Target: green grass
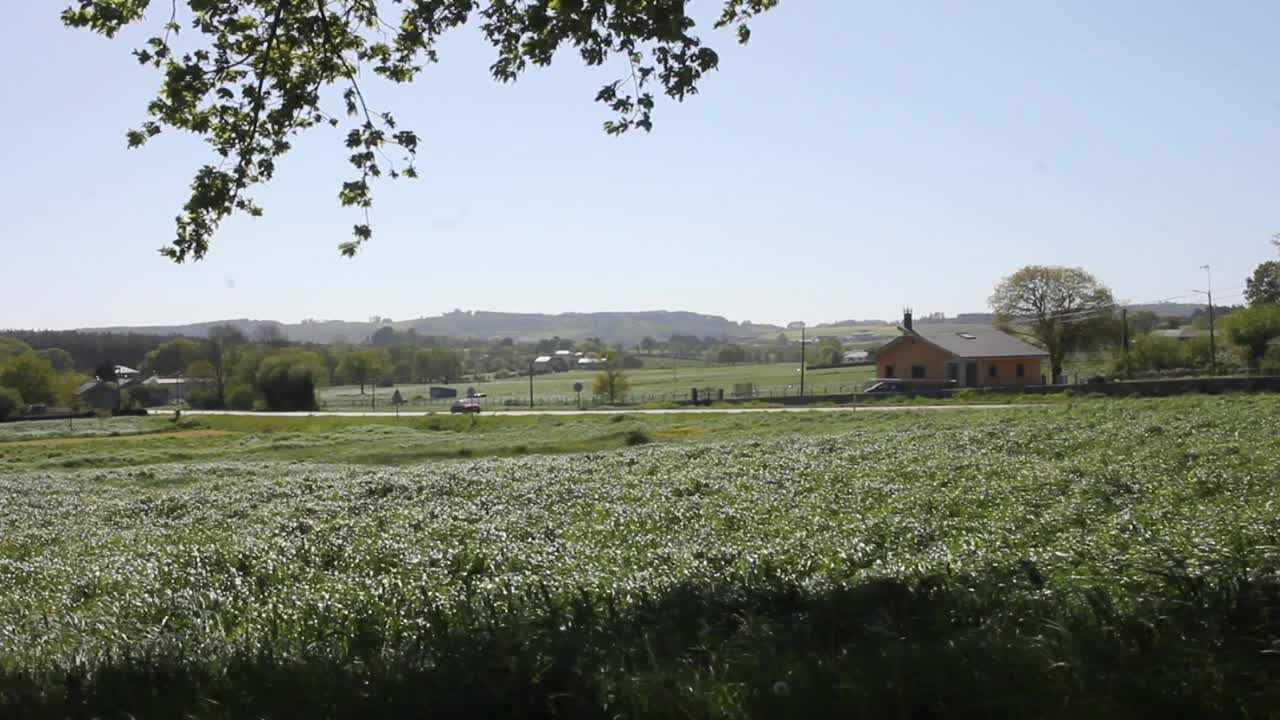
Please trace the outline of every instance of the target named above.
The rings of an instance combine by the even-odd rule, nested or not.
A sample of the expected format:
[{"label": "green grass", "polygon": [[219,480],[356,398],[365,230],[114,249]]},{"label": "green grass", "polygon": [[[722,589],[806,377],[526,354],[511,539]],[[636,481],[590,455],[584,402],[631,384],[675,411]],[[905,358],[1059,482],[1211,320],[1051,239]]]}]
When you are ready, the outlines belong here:
[{"label": "green grass", "polygon": [[[731,397],[735,383],[753,383],[762,394],[797,395],[799,382],[798,363],[777,363],[773,364],[745,364],[733,366],[701,366],[679,367],[674,378],[670,366],[647,369],[628,370],[626,374],[631,384],[629,400],[639,403],[667,401],[687,397],[692,388],[721,388]],[[534,377],[534,397],[539,404],[572,405],[575,401],[574,382],[584,385],[583,402],[590,401],[592,382],[598,372],[575,369],[569,372],[540,375]],[[810,371],[806,373],[806,392],[812,394],[856,392],[874,375],[874,368],[869,366]],[[499,406],[506,400],[527,405],[529,394],[529,381],[527,377],[478,383],[462,383],[447,386],[457,389],[461,397],[470,386],[489,396],[488,402]],[[367,385],[363,397],[358,386],[338,386],[320,389],[317,399],[328,409],[369,407],[372,389]],[[439,407],[451,401],[428,401],[428,385],[398,385],[403,398],[415,406],[429,405]],[[392,388],[378,388],[378,406],[388,410]]]},{"label": "green grass", "polygon": [[13,469],[58,469],[126,467],[182,462],[305,460],[315,462],[397,465],[451,458],[573,453],[614,449],[633,444],[638,433],[660,443],[739,437],[743,433],[828,433],[878,422],[855,417],[853,413],[817,413],[800,417],[712,413],[691,415],[647,415],[620,413],[581,415],[501,416],[476,417],[444,414],[423,417],[187,416],[177,424],[163,417],[115,419],[97,422],[93,434],[68,434],[66,424],[46,423],[42,435],[0,443],[0,466]]},{"label": "green grass", "polygon": [[[486,432],[449,417],[437,429],[337,418],[218,418],[183,432],[248,441],[218,462],[0,472],[0,717],[511,717],[560,718],[943,717],[1274,717],[1280,705],[1280,598],[1280,398],[1271,395],[1080,401],[996,411],[677,417],[503,418]],[[635,447],[533,457],[479,458],[400,466],[337,463],[348,445],[383,445],[407,434],[452,436],[457,455],[489,435],[532,443],[613,429]],[[302,456],[265,462],[242,450],[280,437]],[[109,447],[171,441],[145,436],[63,441]],[[0,443],[0,449],[52,441]]]},{"label": "green grass", "polygon": [[[662,355],[634,354],[634,358],[641,362],[644,370],[661,370],[672,371],[673,359],[669,356]],[[691,358],[675,358],[674,363],[678,369],[684,368],[699,369],[707,366],[706,360]]]},{"label": "green grass", "polygon": [[51,420],[27,421],[0,423],[0,443],[8,441],[63,437],[92,437],[129,435],[156,431],[165,427],[163,419],[154,417],[126,417],[101,419],[95,418],[78,418],[71,420]]}]

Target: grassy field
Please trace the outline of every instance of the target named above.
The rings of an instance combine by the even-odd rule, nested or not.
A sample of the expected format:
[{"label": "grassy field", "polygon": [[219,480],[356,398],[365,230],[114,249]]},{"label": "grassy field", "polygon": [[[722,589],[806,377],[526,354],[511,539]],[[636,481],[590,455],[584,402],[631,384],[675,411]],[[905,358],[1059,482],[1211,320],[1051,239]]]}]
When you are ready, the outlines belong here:
[{"label": "grassy field", "polygon": [[[674,375],[669,365],[663,368],[628,370],[626,374],[631,384],[630,399],[634,402],[664,402],[687,397],[692,388],[723,388],[727,396],[731,396],[735,383],[753,383],[759,392],[795,395],[798,391],[799,377],[798,364],[780,363],[776,364],[747,364],[732,366],[696,366],[678,367]],[[574,382],[584,385],[583,402],[590,401],[592,381],[598,372],[575,369],[571,372],[536,375],[534,381],[535,401],[541,404],[571,404],[575,401]],[[872,366],[810,371],[806,373],[806,392],[812,394],[852,392],[860,389],[875,374]],[[469,386],[486,394],[490,403],[499,405],[508,400],[527,405],[529,394],[529,382],[526,376],[507,380],[449,385],[463,395]],[[359,386],[339,386],[321,389],[317,394],[321,404],[334,409],[369,404],[370,387],[365,387],[366,394],[361,396]],[[427,400],[414,400],[428,396],[428,385],[402,385],[397,388],[405,399],[414,404],[424,404]],[[378,388],[380,403],[389,400],[392,388]]]},{"label": "grassy field", "polygon": [[[997,411],[735,416],[540,418],[423,418],[423,424],[339,418],[209,418],[185,426],[144,418],[118,437],[40,437],[0,434],[0,717],[496,717],[551,718],[946,717],[1276,717],[1280,693],[1280,397],[1230,396],[1081,401]],[[407,463],[392,450],[429,446],[456,458],[464,448],[511,448],[516,440],[530,451],[541,442],[561,454]],[[53,469],[38,452],[60,445],[85,449],[82,469]],[[172,443],[187,443],[199,462],[134,464],[143,453],[158,461]],[[598,447],[570,443],[618,433]],[[364,445],[392,454],[361,458]]]},{"label": "grassy field", "polygon": [[[441,459],[556,454],[609,450],[640,444],[719,440],[783,432],[791,434],[822,434],[875,425],[876,420],[847,413],[817,413],[796,417],[721,414],[671,415],[616,414],[473,417],[447,414],[422,417],[187,416],[175,423],[169,415],[77,421],[72,430],[63,422],[29,422],[0,424],[0,468],[29,470],[128,467],[180,462],[253,461],[316,461],[379,465],[401,465]],[[1070,402],[1066,397],[1035,397],[1035,401]]]}]

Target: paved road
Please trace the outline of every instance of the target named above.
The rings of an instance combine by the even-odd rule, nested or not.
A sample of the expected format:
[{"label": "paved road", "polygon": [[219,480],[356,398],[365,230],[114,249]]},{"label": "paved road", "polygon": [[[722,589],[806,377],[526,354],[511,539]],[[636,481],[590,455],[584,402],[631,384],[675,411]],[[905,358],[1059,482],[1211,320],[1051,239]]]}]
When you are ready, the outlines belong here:
[{"label": "paved road", "polygon": [[[1012,404],[954,404],[932,405],[786,407],[708,408],[578,410],[526,410],[514,409],[482,412],[478,414],[487,417],[553,415],[579,415],[583,416],[625,414],[654,415],[703,414],[795,413],[834,412],[896,412],[970,410],[988,410],[1043,406],[1042,402]],[[183,410],[183,415],[217,415],[283,417],[396,417],[396,412],[325,411],[267,412],[224,410]],[[422,417],[436,415],[449,415],[449,411],[405,411],[398,414],[403,417]],[[165,412],[157,409],[156,414]]]}]

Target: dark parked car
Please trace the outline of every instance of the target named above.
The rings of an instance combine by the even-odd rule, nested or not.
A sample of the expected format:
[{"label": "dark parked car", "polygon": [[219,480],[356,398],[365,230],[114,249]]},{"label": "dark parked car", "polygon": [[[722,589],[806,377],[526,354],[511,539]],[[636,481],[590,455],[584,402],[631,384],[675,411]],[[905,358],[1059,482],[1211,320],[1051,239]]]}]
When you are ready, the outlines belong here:
[{"label": "dark parked car", "polygon": [[882,380],[875,382],[867,387],[864,392],[870,394],[895,394],[906,393],[910,391],[908,384],[899,380]]}]

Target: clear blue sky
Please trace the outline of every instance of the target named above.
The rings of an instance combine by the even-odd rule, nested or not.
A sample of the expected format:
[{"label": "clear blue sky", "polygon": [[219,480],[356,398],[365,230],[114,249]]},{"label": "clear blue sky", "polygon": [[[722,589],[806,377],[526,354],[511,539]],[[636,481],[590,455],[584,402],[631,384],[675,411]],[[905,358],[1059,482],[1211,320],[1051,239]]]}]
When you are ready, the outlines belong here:
[{"label": "clear blue sky", "polygon": [[335,193],[347,169],[336,131],[322,130],[299,141],[259,200],[268,214],[227,223],[205,261],[177,267],[154,252],[168,242],[193,169],[210,158],[202,143],[167,134],[143,150],[126,151],[123,132],[140,121],[157,78],[128,54],[140,34],[110,40],[60,27],[58,2],[10,2],[0,36],[9,99],[0,120],[7,171],[0,178],[0,238],[4,261],[0,326],[49,327],[174,323],[234,317],[363,319],[375,314],[401,319],[459,308],[538,312],[679,308],[765,322],[894,316],[906,304],[921,312],[982,311],[993,284],[1025,263],[1082,265],[1130,301],[1182,296],[1204,283],[1205,262],[1228,303],[1256,264],[1275,255],[1268,239],[1280,226],[1280,3],[1116,3],[1109,0],[879,3],[785,0],[755,25],[752,45],[738,50],[728,33],[703,32],[722,53],[722,65],[691,101],[660,103],[654,133],[612,140],[599,131],[607,111],[591,101],[599,85],[622,69],[584,70],[571,54],[507,87],[488,78],[492,54],[472,27],[443,43],[442,62],[411,87],[372,94],[423,137],[419,182],[384,183],[377,188],[374,240],[354,262],[336,254],[358,216],[338,206]]}]

